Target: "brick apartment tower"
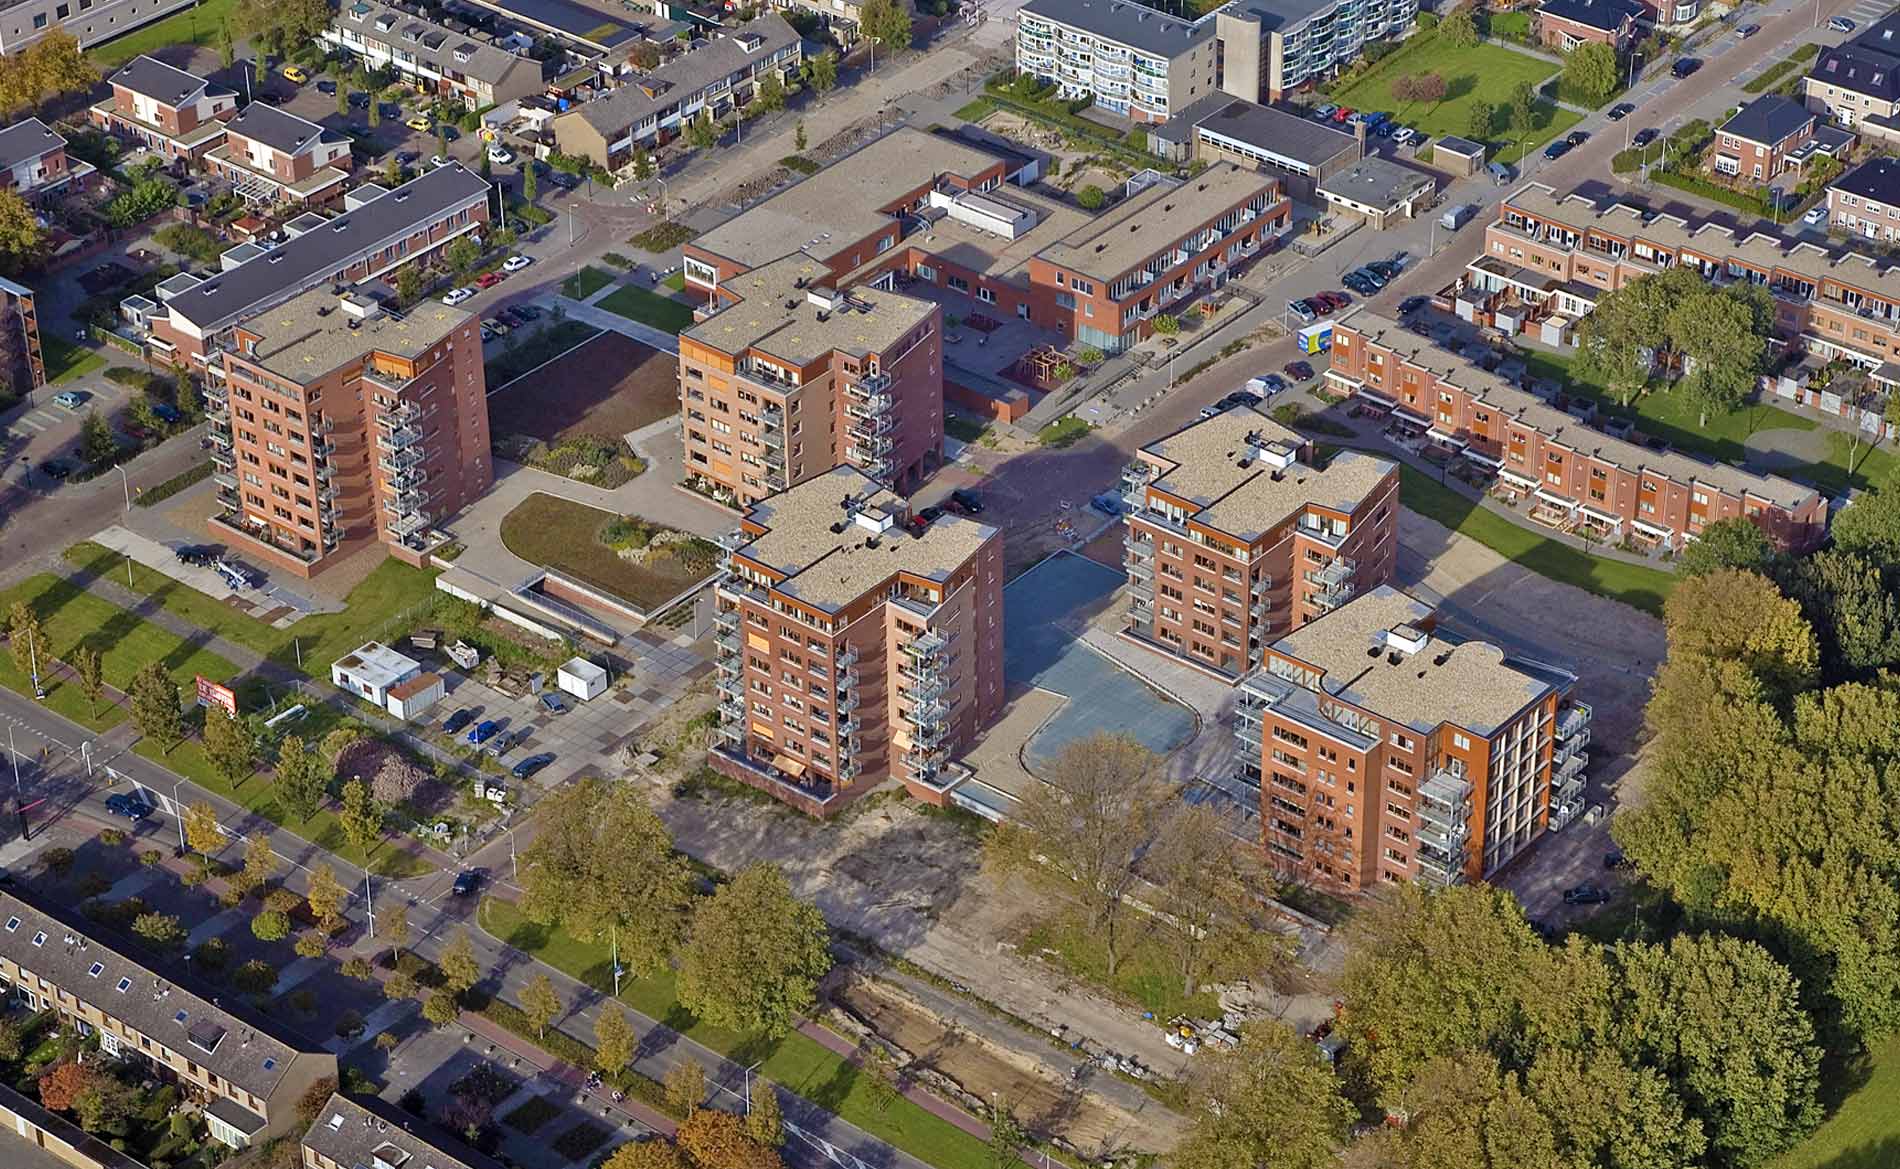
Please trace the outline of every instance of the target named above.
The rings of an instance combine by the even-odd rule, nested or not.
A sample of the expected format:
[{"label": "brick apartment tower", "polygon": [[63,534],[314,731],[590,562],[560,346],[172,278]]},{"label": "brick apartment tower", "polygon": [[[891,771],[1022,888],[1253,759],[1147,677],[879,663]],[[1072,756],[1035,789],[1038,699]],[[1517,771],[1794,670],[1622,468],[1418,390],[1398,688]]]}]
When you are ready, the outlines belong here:
[{"label": "brick apartment tower", "polygon": [[949,760],[999,713],[1003,700],[1003,541],[997,528],[949,515],[927,525],[911,519],[906,502],[850,466],[840,466],[755,504],[729,539],[725,573],[718,584],[715,638],[720,723],[709,763],[718,770],[816,816],[828,816],[889,778],[899,778],[918,797],[938,804],[957,776]]},{"label": "brick apartment tower", "polygon": [[1391,579],[1395,566],[1399,468],[1389,461],[1351,451],[1338,452],[1324,467],[1316,466],[1311,442],[1250,408],[1237,407],[1188,426],[1142,449],[1123,473],[1128,505],[1125,562],[1132,600],[1128,633],[1153,647],[1228,678],[1238,678],[1260,665],[1264,645],[1342,604],[1355,594]]},{"label": "brick apartment tower", "polygon": [[1446,885],[1487,878],[1533,843],[1551,823],[1562,825],[1582,810],[1591,711],[1566,697],[1574,678],[1543,666],[1510,662],[1496,645],[1440,637],[1432,607],[1383,584],[1266,647],[1264,668],[1244,680],[1235,733],[1245,746],[1236,786],[1257,791],[1266,855],[1282,872],[1345,894],[1408,878]]},{"label": "brick apartment tower", "polygon": [[419,564],[429,525],[474,501],[492,483],[483,363],[477,323],[468,313],[429,301],[398,317],[360,294],[313,290],[238,324],[233,348],[216,353],[206,383],[220,515],[213,517],[212,528],[243,551],[302,577],[310,577],[371,540],[379,540],[397,557]]},{"label": "brick apartment tower", "polygon": [[728,491],[744,506],[848,463],[885,486],[908,495],[941,465],[943,439],[941,310],[935,303],[864,286],[838,292],[824,264],[798,254],[722,281],[713,308],[680,337],[679,359],[686,474],[691,482]]}]

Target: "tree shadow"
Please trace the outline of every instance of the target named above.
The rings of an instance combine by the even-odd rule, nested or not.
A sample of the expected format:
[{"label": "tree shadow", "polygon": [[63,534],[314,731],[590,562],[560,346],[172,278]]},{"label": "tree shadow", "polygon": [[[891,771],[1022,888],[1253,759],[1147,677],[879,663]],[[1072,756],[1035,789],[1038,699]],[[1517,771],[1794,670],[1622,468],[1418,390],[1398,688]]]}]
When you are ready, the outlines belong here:
[{"label": "tree shadow", "polygon": [[1849,1148],[1827,1160],[1816,1164],[1816,1169],[1889,1169],[1900,1164],[1900,1137],[1887,1137]]}]

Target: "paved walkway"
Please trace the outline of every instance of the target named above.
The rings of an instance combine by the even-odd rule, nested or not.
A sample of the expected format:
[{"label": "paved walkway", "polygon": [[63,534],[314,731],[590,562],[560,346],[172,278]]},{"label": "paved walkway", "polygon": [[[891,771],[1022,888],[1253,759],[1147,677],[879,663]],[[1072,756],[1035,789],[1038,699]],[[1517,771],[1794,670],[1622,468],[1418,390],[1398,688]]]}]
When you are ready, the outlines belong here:
[{"label": "paved walkway", "polygon": [[[673,354],[678,354],[678,336],[623,316],[592,304],[556,295],[542,299],[541,303],[560,309],[567,317],[622,334],[656,349]],[[616,283],[596,294],[596,299],[619,287]]]}]

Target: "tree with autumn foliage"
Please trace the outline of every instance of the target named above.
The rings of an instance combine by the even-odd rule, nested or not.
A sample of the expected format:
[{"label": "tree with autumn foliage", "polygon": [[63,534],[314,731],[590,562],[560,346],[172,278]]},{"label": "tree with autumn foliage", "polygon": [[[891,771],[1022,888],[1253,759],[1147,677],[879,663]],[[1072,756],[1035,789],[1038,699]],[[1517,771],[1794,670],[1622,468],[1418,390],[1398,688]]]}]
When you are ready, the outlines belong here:
[{"label": "tree with autumn foliage", "polygon": [[678,1128],[677,1143],[698,1169],[784,1169],[778,1151],[755,1141],[746,1131],[743,1119],[735,1114],[715,1109],[697,1109]]}]

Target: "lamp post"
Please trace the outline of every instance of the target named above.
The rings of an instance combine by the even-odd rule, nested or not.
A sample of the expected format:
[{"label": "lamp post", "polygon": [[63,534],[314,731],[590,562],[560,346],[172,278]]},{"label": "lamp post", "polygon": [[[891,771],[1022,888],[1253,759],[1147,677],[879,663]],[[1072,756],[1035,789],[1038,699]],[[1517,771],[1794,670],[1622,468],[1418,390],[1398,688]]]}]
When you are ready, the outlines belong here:
[{"label": "lamp post", "polygon": [[41,683],[41,678],[37,664],[37,637],[28,637],[32,680],[36,699],[42,700],[46,697],[46,693]]},{"label": "lamp post", "polygon": [[183,808],[179,793],[182,780],[174,780],[173,806],[172,810],[177,828],[179,843],[179,850],[181,855],[185,852],[187,847],[183,824]]},{"label": "lamp post", "polygon": [[124,498],[125,512],[129,513],[131,502],[129,490],[129,478],[123,465],[118,465],[112,468],[121,475]]}]

